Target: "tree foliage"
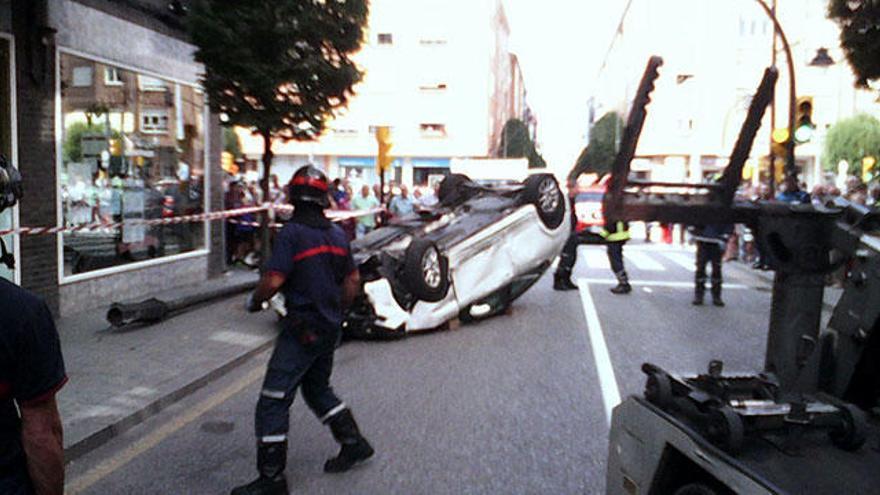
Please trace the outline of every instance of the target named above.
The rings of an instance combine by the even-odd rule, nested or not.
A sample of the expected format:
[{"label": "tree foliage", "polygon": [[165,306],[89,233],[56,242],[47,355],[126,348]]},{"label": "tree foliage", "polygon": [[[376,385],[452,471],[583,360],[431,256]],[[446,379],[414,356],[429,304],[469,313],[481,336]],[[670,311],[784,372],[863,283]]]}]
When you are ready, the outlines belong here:
[{"label": "tree foliage", "polygon": [[622,132],[623,120],[619,114],[613,111],[605,114],[594,124],[590,132],[589,143],[581,152],[568,178],[575,180],[580,175],[586,173],[594,173],[600,176],[610,172],[617,150],[619,138]]},{"label": "tree foliage", "polygon": [[310,140],[319,137],[332,113],[345,105],[352,94],[352,86],[360,80],[362,74],[349,56],[361,47],[368,10],[368,0],[327,1],[277,0],[196,0],[188,16],[190,37],[197,48],[194,58],[205,65],[203,82],[211,109],[228,116],[228,123],[255,129],[260,134],[283,139]]},{"label": "tree foliage", "polygon": [[866,114],[860,114],[848,119],[840,121],[830,128],[826,138],[823,159],[826,169],[836,171],[837,164],[844,159],[849,165],[849,174],[860,175],[862,159],[869,156],[880,158],[880,120]]},{"label": "tree foliage", "polygon": [[862,87],[867,87],[869,81],[880,78],[880,0],[830,0],[828,10],[828,17],[835,20],[841,29],[840,42],[849,62],[857,75],[856,85]]},{"label": "tree foliage", "polygon": [[529,163],[529,168],[546,168],[546,162],[537,150],[536,147],[529,134],[529,130],[526,124],[520,119],[512,118],[507,121],[503,127],[499,143],[496,154],[498,157],[513,158],[527,158]]}]

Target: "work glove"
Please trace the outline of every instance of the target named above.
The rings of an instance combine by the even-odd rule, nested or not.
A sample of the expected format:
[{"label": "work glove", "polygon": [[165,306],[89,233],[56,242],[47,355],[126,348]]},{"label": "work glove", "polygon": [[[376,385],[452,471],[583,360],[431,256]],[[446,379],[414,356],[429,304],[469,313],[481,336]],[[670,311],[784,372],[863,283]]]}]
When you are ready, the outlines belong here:
[{"label": "work glove", "polygon": [[253,292],[248,297],[245,306],[246,312],[253,313],[261,311],[263,308],[263,303],[261,302],[259,303],[255,301]]}]

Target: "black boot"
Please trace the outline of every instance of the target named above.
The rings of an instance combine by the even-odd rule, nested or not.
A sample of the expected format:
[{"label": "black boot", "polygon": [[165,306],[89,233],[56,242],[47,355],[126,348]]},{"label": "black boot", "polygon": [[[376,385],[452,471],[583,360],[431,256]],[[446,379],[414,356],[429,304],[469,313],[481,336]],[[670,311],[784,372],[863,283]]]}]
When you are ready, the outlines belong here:
[{"label": "black boot", "polygon": [[711,292],[713,305],[716,306],[721,307],[725,306],[725,304],[721,297],[721,288],[722,288],[720,279],[719,281],[713,280],[712,283],[712,288]]},{"label": "black boot", "polygon": [[344,409],[331,417],[327,422],[336,441],[340,443],[341,449],[337,456],[326,461],[323,470],[328,473],[336,473],[348,471],[356,464],[366,460],[374,454],[373,448],[361,434],[350,410]]},{"label": "black boot", "polygon": [[611,293],[619,295],[624,294],[629,294],[632,290],[632,288],[628,281],[628,276],[625,270],[616,274],[618,284],[610,289]]},{"label": "black boot", "polygon": [[279,442],[275,443],[258,444],[257,461],[259,475],[257,479],[248,484],[237,487],[232,490],[231,495],[288,495],[288,488],[284,472],[286,464],[287,448],[287,442]]},{"label": "black boot", "polygon": [[695,283],[695,287],[694,298],[691,304],[699,306],[703,304],[705,291],[705,281],[698,278]]},{"label": "black boot", "polygon": [[570,273],[562,273],[558,272],[554,274],[554,280],[553,289],[559,291],[577,290],[578,286],[571,281]]}]

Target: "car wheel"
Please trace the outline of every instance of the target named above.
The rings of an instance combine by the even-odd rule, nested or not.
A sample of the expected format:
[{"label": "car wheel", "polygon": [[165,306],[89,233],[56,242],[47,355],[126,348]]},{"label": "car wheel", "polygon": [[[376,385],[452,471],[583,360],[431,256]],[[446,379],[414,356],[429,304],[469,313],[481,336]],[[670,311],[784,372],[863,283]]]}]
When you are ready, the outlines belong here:
[{"label": "car wheel", "polygon": [[404,263],[403,278],[404,283],[412,294],[418,299],[428,302],[436,302],[441,300],[446,296],[449,287],[448,274],[448,261],[441,253],[436,244],[428,240],[420,239],[412,242],[406,250]]},{"label": "car wheel", "polygon": [[443,206],[452,206],[466,199],[467,197],[463,190],[464,185],[472,182],[469,177],[463,174],[455,174],[453,173],[444,178],[441,182],[438,189],[438,199]]},{"label": "car wheel", "polygon": [[565,211],[565,198],[555,178],[549,174],[537,174],[528,177],[524,183],[524,196],[525,202],[533,204],[536,208],[539,217],[546,227],[553,229],[558,228],[564,219]]}]

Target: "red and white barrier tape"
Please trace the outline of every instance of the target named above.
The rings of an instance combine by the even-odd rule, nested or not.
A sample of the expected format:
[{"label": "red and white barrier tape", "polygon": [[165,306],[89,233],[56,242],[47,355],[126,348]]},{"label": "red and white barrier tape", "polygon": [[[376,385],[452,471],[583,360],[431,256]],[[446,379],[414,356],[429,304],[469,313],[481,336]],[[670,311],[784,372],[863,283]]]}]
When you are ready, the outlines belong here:
[{"label": "red and white barrier tape", "polygon": [[[5,236],[10,234],[29,235],[51,235],[51,234],[106,230],[110,230],[125,226],[149,226],[199,222],[232,218],[252,213],[257,213],[269,210],[292,211],[293,207],[289,205],[276,205],[266,204],[261,206],[249,207],[230,210],[163,218],[149,219],[133,219],[122,222],[99,222],[69,226],[43,227],[21,227],[17,229],[0,230],[0,236]],[[346,211],[336,210],[327,212],[327,217],[334,221],[341,221],[362,216],[377,214],[383,211],[382,207],[369,210],[353,211]],[[249,222],[250,225],[259,226],[259,222]],[[244,223],[239,220],[235,223]]]}]

